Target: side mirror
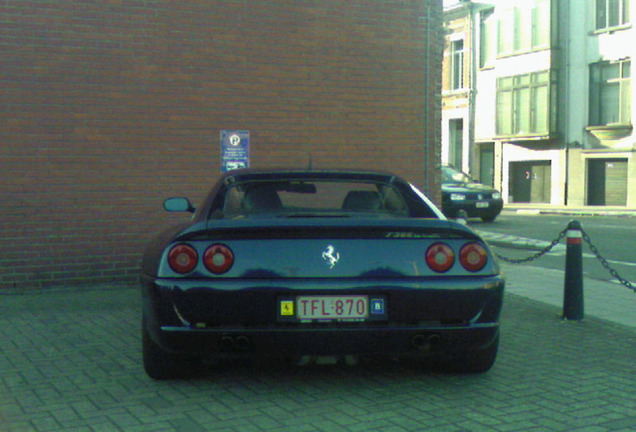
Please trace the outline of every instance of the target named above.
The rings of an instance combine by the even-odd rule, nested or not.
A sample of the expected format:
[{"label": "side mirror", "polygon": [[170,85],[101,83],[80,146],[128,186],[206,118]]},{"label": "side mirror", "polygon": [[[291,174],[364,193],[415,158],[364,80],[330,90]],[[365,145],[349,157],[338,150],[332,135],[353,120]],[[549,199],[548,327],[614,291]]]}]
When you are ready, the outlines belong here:
[{"label": "side mirror", "polygon": [[164,201],[164,209],[169,212],[187,212],[194,213],[195,209],[187,198],[177,197],[169,198]]}]

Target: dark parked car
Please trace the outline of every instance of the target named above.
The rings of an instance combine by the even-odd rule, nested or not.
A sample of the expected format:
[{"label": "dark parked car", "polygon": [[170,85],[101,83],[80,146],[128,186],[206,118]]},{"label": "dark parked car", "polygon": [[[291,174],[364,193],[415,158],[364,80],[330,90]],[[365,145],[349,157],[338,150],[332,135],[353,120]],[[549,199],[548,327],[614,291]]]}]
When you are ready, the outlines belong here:
[{"label": "dark parked car", "polygon": [[458,217],[458,212],[463,209],[469,217],[478,217],[487,222],[493,222],[500,213],[503,207],[503,201],[500,192],[497,190],[479,183],[473,179],[467,174],[449,165],[442,165],[442,210],[445,215],[450,218]]},{"label": "dark parked car", "polygon": [[474,231],[446,217],[410,183],[392,174],[368,172],[266,170],[239,170],[223,174],[196,212],[187,198],[170,198],[163,204],[168,211],[195,211],[193,219],[159,235],[145,251],[142,267],[143,316],[142,329],[143,359],[146,373],[155,380],[187,376],[198,362],[206,359],[274,357],[279,358],[349,358],[366,354],[418,358],[457,372],[482,372],[488,370],[496,359],[504,282],[499,267],[487,245]]}]

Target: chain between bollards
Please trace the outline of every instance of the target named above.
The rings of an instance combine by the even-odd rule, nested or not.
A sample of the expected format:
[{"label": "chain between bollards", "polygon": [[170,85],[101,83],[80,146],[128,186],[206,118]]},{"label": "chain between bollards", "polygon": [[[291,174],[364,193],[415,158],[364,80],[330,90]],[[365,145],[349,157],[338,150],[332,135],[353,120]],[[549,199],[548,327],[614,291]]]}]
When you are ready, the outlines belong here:
[{"label": "chain between bollards", "polygon": [[527,258],[513,259],[496,254],[497,258],[507,263],[516,264],[526,263],[538,259],[550,252],[566,236],[566,259],[565,268],[564,291],[563,318],[570,320],[580,320],[584,317],[583,284],[582,243],[586,242],[595,256],[616,280],[636,294],[636,286],[626,279],[621,277],[616,270],[611,267],[608,260],[604,258],[595,246],[578,221],[572,220],[565,229],[560,232],[557,238],[553,240],[551,244]]}]

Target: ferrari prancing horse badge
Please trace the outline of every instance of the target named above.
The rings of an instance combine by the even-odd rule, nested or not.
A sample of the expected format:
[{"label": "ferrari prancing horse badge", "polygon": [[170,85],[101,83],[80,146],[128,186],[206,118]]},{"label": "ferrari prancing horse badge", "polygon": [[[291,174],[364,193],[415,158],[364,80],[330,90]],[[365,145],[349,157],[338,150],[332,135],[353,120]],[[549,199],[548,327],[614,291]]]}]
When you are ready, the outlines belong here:
[{"label": "ferrari prancing horse badge", "polygon": [[338,262],[340,258],[340,256],[338,252],[336,252],[334,246],[330,245],[328,245],[326,249],[322,252],[322,256],[324,260],[328,263],[330,269],[332,269]]}]

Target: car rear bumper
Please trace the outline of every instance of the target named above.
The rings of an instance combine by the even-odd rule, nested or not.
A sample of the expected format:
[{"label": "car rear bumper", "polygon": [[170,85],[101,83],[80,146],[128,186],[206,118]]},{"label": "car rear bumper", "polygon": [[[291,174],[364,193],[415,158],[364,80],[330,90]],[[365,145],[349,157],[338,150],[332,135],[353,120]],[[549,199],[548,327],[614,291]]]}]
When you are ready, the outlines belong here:
[{"label": "car rear bumper", "polygon": [[[486,277],[446,279],[440,278],[417,282],[412,279],[385,281],[298,281],[292,286],[281,287],[282,281],[244,281],[222,284],[207,281],[142,278],[142,291],[144,324],[152,340],[165,351],[203,356],[264,356],[373,354],[413,354],[438,350],[445,351],[480,349],[486,347],[496,339],[499,329],[498,321],[503,299],[504,281],[500,274]],[[276,313],[279,299],[309,293],[316,294],[334,293],[382,295],[387,301],[387,315],[385,321],[349,322],[294,322],[280,320]]]},{"label": "car rear bumper", "polygon": [[159,345],[173,352],[179,352],[205,357],[238,356],[242,357],[259,356],[322,355],[401,355],[481,349],[493,343],[500,329],[497,323],[471,325],[466,327],[402,326],[379,326],[359,328],[323,328],[319,329],[305,328],[269,328],[257,329],[253,328],[195,329],[167,326],[161,327],[157,333]]}]

